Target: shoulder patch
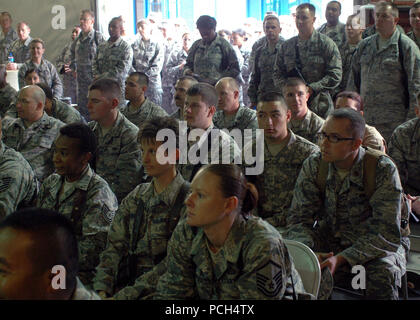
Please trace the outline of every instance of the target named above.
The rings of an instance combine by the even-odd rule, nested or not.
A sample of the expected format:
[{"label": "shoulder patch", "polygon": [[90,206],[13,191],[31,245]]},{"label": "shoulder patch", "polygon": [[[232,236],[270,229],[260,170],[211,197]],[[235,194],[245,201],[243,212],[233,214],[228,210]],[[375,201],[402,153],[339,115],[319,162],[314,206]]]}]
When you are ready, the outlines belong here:
[{"label": "shoulder patch", "polygon": [[114,212],[110,210],[106,204],[103,204],[102,209],[103,218],[109,223],[111,223],[113,219],[114,215]]},{"label": "shoulder patch", "polygon": [[282,287],[282,267],[275,262],[271,260],[258,270],[256,274],[256,281],[258,290],[266,296],[269,297],[274,297],[278,295]]},{"label": "shoulder patch", "polygon": [[0,179],[0,192],[2,192],[8,189],[13,178],[11,177],[5,177]]}]

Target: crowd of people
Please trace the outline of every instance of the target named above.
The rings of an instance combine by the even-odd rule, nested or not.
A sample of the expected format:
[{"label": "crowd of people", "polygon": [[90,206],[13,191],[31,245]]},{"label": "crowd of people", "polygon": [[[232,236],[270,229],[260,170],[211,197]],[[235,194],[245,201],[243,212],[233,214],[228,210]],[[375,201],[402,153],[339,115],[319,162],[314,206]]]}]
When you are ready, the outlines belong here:
[{"label": "crowd of people", "polygon": [[[166,299],[330,299],[333,286],[351,287],[352,267],[362,265],[366,271],[365,297],[372,299],[398,299],[410,247],[410,226],[420,211],[420,2],[410,8],[411,31],[407,36],[398,25],[399,9],[390,2],[375,3],[375,24],[365,27],[359,13],[348,16],[346,24],[340,23],[341,3],[330,0],[325,11],[326,23],[315,30],[315,7],[307,2],[296,7],[296,35],[284,39],[279,16],[269,11],[262,22],[264,35],[258,38],[249,25],[235,30],[218,30],[216,19],[203,14],[196,23],[200,38],[181,23],[160,22],[152,15],[137,22],[138,35],[132,40],[125,36],[123,17],[114,17],[109,23],[109,39],[94,29],[95,17],[91,10],[81,10],[80,24],[72,29],[71,40],[54,63],[44,59],[45,44],[41,38],[31,38],[29,24],[19,21],[15,33],[10,13],[1,13],[0,64],[0,280],[0,299],[106,299],[113,300]],[[307,292],[283,238],[303,242],[316,253],[322,270],[320,293]],[[56,289],[51,271],[57,264],[65,267],[67,287]],[[18,70],[20,91],[16,92],[7,82],[7,70]]]}]

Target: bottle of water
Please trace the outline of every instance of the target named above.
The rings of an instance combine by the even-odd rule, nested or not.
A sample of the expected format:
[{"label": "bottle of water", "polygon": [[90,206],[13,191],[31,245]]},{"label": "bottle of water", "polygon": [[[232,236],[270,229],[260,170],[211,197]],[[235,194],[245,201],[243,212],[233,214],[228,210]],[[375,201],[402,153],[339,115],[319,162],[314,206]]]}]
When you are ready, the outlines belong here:
[{"label": "bottle of water", "polygon": [[12,52],[10,52],[8,57],[8,61],[9,63],[13,63],[14,62],[14,58]]}]

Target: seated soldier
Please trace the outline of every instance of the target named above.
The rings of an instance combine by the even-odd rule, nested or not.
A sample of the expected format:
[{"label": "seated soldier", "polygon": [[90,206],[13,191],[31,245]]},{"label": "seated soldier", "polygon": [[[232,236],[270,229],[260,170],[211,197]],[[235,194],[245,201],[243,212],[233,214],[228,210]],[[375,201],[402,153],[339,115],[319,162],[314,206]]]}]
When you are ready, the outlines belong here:
[{"label": "seated soldier", "polygon": [[45,95],[42,89],[35,85],[31,85],[20,89],[17,101],[17,106],[18,118],[3,122],[3,142],[8,146],[20,152],[29,163],[33,169],[38,180],[41,182],[53,172],[54,168],[52,160],[53,147],[53,143],[59,131],[59,128],[65,125],[60,120],[50,117],[44,112],[45,100]]},{"label": "seated soldier", "polygon": [[184,106],[186,98],[186,94],[189,88],[194,85],[198,83],[198,81],[194,78],[190,76],[182,76],[176,81],[174,89],[175,89],[174,100],[176,107],[178,107],[178,110],[174,112],[171,116],[179,120],[184,120],[183,112],[184,110]]},{"label": "seated soldier", "polygon": [[160,277],[155,298],[168,300],[179,299],[200,299],[204,300],[225,299],[233,300],[244,299],[265,299],[278,300],[286,298],[292,283],[294,284],[294,293],[303,293],[303,285],[281,236],[276,229],[260,218],[250,215],[257,202],[255,187],[248,183],[240,168],[233,164],[213,164],[202,167],[195,176],[191,185],[191,192],[186,200],[187,216],[179,222],[168,244],[167,271]]},{"label": "seated soldier", "polygon": [[44,180],[37,198],[37,207],[55,210],[69,218],[74,228],[79,246],[79,259],[80,263],[79,276],[85,285],[91,286],[95,268],[99,262],[99,254],[105,249],[107,234],[115,213],[118,208],[117,199],[105,180],[98,175],[90,168],[89,163],[94,157],[97,149],[96,137],[87,125],[79,123],[74,123],[60,128],[60,134],[55,142],[53,160],[56,172]]},{"label": "seated soldier", "polygon": [[234,78],[226,77],[219,80],[215,86],[218,97],[218,102],[217,106],[218,110],[213,117],[213,122],[215,127],[221,129],[227,128],[229,131],[235,128],[242,130],[247,129],[258,129],[258,123],[255,111],[247,107],[241,106],[239,101],[240,95],[238,83]]},{"label": "seated soldier", "polygon": [[[166,268],[165,260],[167,244],[177,223],[189,189],[189,183],[185,182],[181,174],[177,172],[175,165],[179,155],[179,146],[164,155],[173,158],[174,162],[162,164],[158,149],[163,142],[156,141],[156,135],[160,129],[169,129],[178,137],[178,121],[168,117],[157,117],[144,123],[139,132],[139,140],[141,144],[143,161],[147,174],[153,178],[151,182],[140,184],[122,201],[108,236],[107,248],[103,251],[94,281],[94,288],[103,298],[112,296],[116,299],[127,299],[131,300],[150,297],[154,294],[159,276],[165,272]],[[128,260],[129,265],[123,263]]]},{"label": "seated soldier", "polygon": [[138,127],[139,127],[146,121],[159,116],[167,116],[166,111],[145,96],[149,83],[147,75],[141,72],[132,72],[127,78],[125,82],[125,99],[128,99],[128,104],[120,109],[120,112],[129,120]]},{"label": "seated soldier", "polygon": [[[259,195],[257,211],[257,215],[264,219],[275,227],[281,232],[286,225],[286,217],[293,193],[293,188],[298,175],[304,161],[307,157],[319,150],[318,146],[303,138],[293,133],[287,126],[291,116],[291,112],[288,108],[284,99],[279,93],[266,93],[261,98],[257,105],[257,113],[259,128],[264,130],[264,150],[263,154],[257,154],[258,159],[264,162],[264,170],[262,174],[258,175],[248,176],[248,180],[256,185]],[[244,154],[252,152],[256,155],[256,139],[244,147]]]},{"label": "seated soldier", "polygon": [[[363,101],[361,97],[358,93],[350,91],[346,91],[338,93],[335,102],[335,109],[346,108],[350,108],[358,112],[363,116]],[[379,150],[386,153],[386,141],[375,127],[366,124],[364,137],[362,142],[362,146],[368,147]]]},{"label": "seated soldier", "polygon": [[5,218],[0,224],[0,267],[2,275],[2,281],[0,281],[0,299],[15,300],[100,300],[99,296],[95,293],[87,290],[77,276],[78,270],[78,249],[77,240],[73,231],[73,227],[68,219],[54,211],[43,209],[32,208],[15,212]]},{"label": "seated soldier", "polygon": [[[229,135],[221,130],[215,128],[212,120],[216,110],[217,94],[213,86],[206,83],[198,83],[188,89],[184,110],[184,118],[188,127],[189,136],[188,141],[188,159],[184,163],[180,161],[179,168],[180,172],[187,181],[191,181],[195,174],[203,163],[220,163],[224,159],[231,163],[234,161],[240,161],[241,151],[233,138]],[[193,163],[190,156],[194,149],[197,157],[197,162]]]},{"label": "seated soldier", "polygon": [[396,164],[398,168],[402,183],[405,193],[409,194],[414,203],[412,203],[413,211],[420,215],[420,202],[419,197],[414,196],[420,196],[420,99],[420,92],[417,99],[418,99],[419,103],[415,110],[417,117],[402,124],[396,128],[391,137],[389,145],[389,154]]},{"label": "seated soldier", "polygon": [[32,203],[36,196],[38,188],[36,177],[30,165],[20,153],[5,145],[1,140],[1,120],[0,122],[0,221],[6,216],[20,208],[33,205]]},{"label": "seated soldier", "polygon": [[107,181],[111,189],[116,194],[119,203],[130,192],[133,190],[140,180],[141,174],[141,154],[137,140],[138,128],[132,123],[117,109],[120,102],[121,90],[118,81],[108,78],[103,78],[93,82],[89,89],[88,100],[88,110],[91,120],[88,124],[96,136],[98,141],[98,150],[95,164],[97,173]]},{"label": "seated soldier", "polygon": [[[316,252],[322,269],[327,268],[323,275],[330,273],[334,276],[334,282],[348,288],[352,282],[351,268],[357,265],[363,266],[365,273],[366,295],[368,299],[398,299],[398,290],[406,263],[400,228],[400,205],[402,190],[397,168],[391,159],[379,151],[363,149],[362,144],[365,128],[365,121],[361,114],[349,108],[336,110],[327,118],[320,134],[320,152],[310,156],[304,163],[296,183],[288,221],[288,228],[283,237],[303,242]],[[374,170],[373,183],[369,181],[369,173]],[[325,281],[321,280],[321,288]]]},{"label": "seated soldier", "polygon": [[316,144],[317,142],[317,133],[319,133],[324,122],[324,119],[320,117],[309,109],[307,104],[310,96],[308,88],[303,80],[299,78],[290,78],[287,79],[283,88],[283,95],[287,104],[287,106],[291,112],[291,118],[289,123],[288,121],[288,128],[292,130],[296,134]]},{"label": "seated soldier", "polygon": [[49,86],[44,83],[37,83],[36,85],[40,87],[44,92],[46,96],[45,110],[48,115],[57,119],[67,124],[75,122],[80,122],[85,123],[84,119],[81,115],[78,110],[77,110],[72,106],[58,99],[53,97],[52,91]]},{"label": "seated soldier", "polygon": [[3,117],[9,108],[12,103],[14,103],[17,97],[17,93],[15,89],[9,84],[8,84],[6,80],[7,74],[6,67],[4,64],[0,64],[0,116]]}]

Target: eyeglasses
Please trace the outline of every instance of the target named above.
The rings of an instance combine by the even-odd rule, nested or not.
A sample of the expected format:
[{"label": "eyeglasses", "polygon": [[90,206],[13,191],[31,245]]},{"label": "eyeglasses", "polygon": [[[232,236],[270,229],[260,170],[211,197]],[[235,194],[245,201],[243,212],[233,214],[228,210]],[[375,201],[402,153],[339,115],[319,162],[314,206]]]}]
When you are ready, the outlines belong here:
[{"label": "eyeglasses", "polygon": [[323,141],[326,137],[330,143],[337,143],[341,141],[344,141],[355,140],[355,138],[343,138],[339,137],[336,135],[335,134],[329,135],[323,132],[319,132],[321,133],[317,133],[317,137],[319,141]]}]

